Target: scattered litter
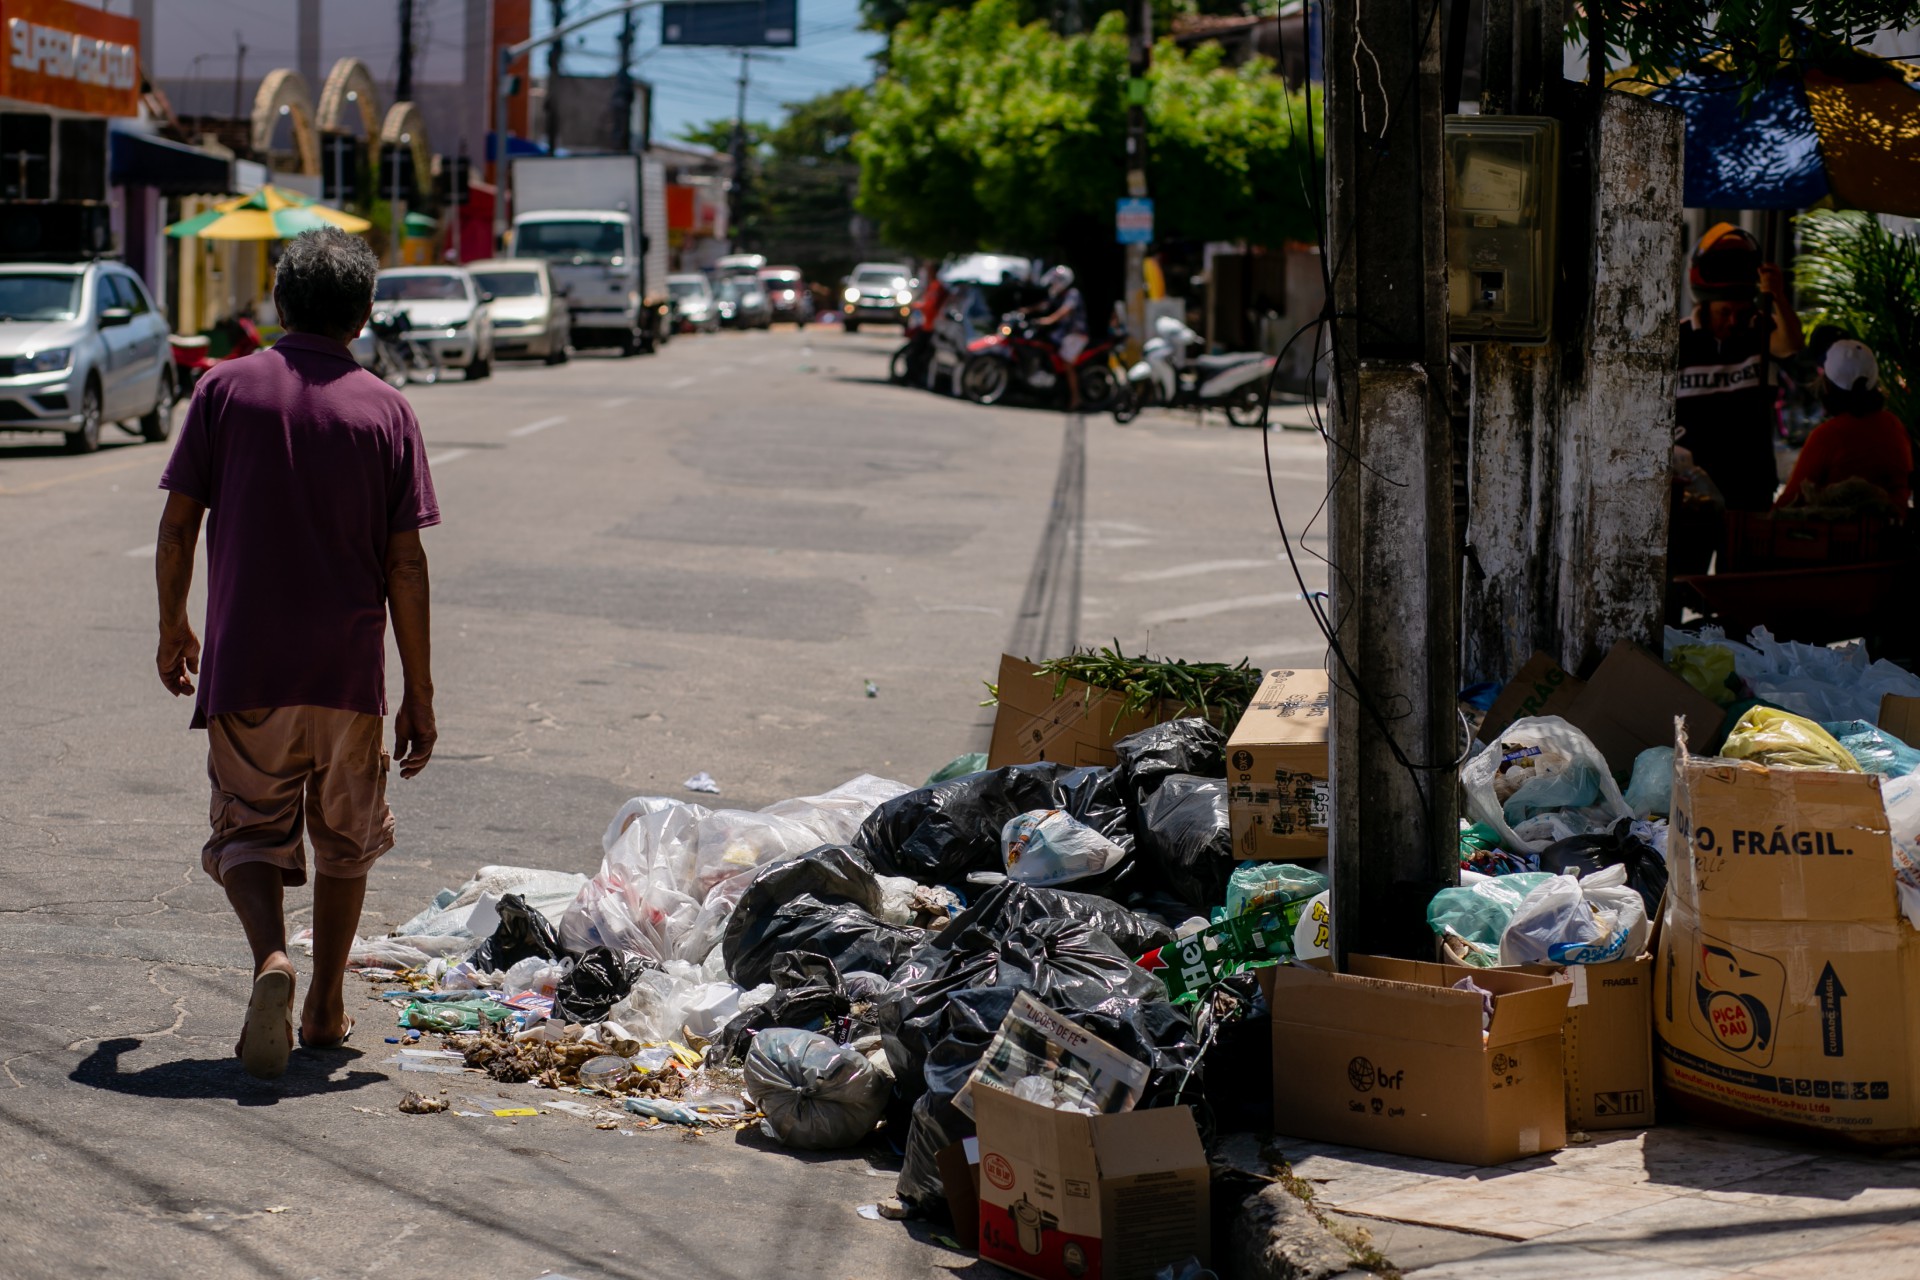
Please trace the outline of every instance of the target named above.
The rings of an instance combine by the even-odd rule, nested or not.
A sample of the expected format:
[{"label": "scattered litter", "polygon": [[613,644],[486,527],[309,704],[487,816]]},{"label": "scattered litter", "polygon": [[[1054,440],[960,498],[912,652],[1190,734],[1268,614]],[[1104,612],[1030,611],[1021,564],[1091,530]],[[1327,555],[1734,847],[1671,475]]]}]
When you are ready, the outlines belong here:
[{"label": "scattered litter", "polygon": [[875,682],[870,679],[865,681],[865,696],[868,698],[877,698],[879,690]]},{"label": "scattered litter", "polygon": [[416,1092],[408,1091],[401,1099],[398,1105],[398,1111],[409,1114],[432,1114],[448,1110],[449,1104],[443,1099],[428,1097]]},{"label": "scattered litter", "polygon": [[686,780],[683,785],[686,790],[700,793],[719,794],[720,788],[716,780],[706,771],[701,771]]},{"label": "scattered litter", "polygon": [[877,1203],[858,1206],[857,1212],[861,1217],[873,1221],[883,1221],[883,1216]]},{"label": "scattered litter", "polygon": [[519,1107],[521,1108],[501,1108],[493,1109],[491,1114],[497,1117],[524,1117],[537,1116],[540,1112],[535,1108]]}]

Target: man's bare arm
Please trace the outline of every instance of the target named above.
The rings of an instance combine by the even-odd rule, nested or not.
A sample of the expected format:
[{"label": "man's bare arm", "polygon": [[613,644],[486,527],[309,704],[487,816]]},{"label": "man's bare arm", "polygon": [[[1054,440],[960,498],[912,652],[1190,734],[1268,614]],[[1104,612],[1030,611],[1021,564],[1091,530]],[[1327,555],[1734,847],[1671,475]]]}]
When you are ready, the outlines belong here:
[{"label": "man's bare arm", "polygon": [[429,567],[418,529],[392,535],[387,546],[385,566],[389,607],[403,671],[403,695],[395,723],[395,753],[403,778],[415,777],[429,762],[437,737],[431,669]]},{"label": "man's bare arm", "polygon": [[201,647],[188,618],[187,605],[193,574],[194,558],[205,508],[200,503],[175,491],[169,493],[156,536],[155,563],[159,610],[159,639],[156,663],[161,684],[176,696],[195,693],[192,676],[198,675]]}]

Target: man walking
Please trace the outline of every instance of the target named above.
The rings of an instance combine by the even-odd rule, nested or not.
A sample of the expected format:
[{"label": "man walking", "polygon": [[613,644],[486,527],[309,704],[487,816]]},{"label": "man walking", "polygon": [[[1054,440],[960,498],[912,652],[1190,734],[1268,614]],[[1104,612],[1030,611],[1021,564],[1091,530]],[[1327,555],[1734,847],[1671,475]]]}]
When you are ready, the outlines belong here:
[{"label": "man walking", "polygon": [[[385,624],[389,610],[404,673],[394,746],[402,777],[414,777],[428,763],[436,738],[430,659],[428,569],[419,531],[440,519],[417,422],[405,398],[359,366],[346,346],[370,315],[378,264],[366,243],[333,228],[304,233],[288,244],[277,269],[273,300],[287,333],[270,351],[216,367],[198,388],[160,487],[169,492],[157,537],[160,682],[174,695],[197,694],[193,726],[208,730],[211,830],[201,865],[224,889],[251,945],[255,977],[237,1053],[248,1073],[268,1079],[283,1073],[293,1043],[294,966],[287,953],[282,888],[307,882],[303,835],[314,851],[313,976],[301,1013],[298,1039],[308,1048],[337,1048],[353,1030],[343,999],[344,972],[372,863],[393,845],[394,821],[385,796],[390,757],[383,747]],[[210,511],[205,652],[191,627],[186,608],[201,520]]]}]

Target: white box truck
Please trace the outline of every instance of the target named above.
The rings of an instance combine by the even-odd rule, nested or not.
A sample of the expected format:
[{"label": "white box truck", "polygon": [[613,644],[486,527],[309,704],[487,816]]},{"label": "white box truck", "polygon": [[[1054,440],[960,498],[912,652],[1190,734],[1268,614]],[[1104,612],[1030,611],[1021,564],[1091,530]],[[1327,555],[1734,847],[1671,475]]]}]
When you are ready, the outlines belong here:
[{"label": "white box truck", "polygon": [[612,346],[627,354],[652,351],[666,338],[669,309],[665,302],[665,261],[664,192],[643,192],[643,170],[652,168],[658,186],[658,167],[631,153],[559,157],[522,157],[511,162],[512,225],[509,256],[544,259],[569,305],[575,346]]}]

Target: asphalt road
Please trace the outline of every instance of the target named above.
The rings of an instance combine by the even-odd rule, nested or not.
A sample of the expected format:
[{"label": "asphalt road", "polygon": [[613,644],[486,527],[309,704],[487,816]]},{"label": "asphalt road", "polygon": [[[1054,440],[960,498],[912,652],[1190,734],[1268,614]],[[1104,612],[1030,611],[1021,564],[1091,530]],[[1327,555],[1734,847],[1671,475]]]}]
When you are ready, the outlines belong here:
[{"label": "asphalt road", "polygon": [[[363,933],[382,932],[485,863],[595,871],[601,831],[620,802],[710,771],[727,806],[756,807],[872,772],[916,783],[959,752],[984,748],[992,713],[977,706],[1003,647],[1039,654],[1094,640],[1195,658],[1317,666],[1321,653],[1268,509],[1259,433],[1152,416],[1128,427],[1046,411],[981,408],[885,385],[887,336],[815,331],[679,339],[654,359],[580,358],[564,368],[503,367],[492,381],[413,388],[446,521],[426,535],[434,582],[440,751],[425,775],[393,788],[400,842],[372,874]],[[41,437],[6,435],[0,451],[0,992],[0,1271],[9,1276],[326,1276],[823,1277],[999,1274],[913,1230],[855,1215],[892,1188],[884,1152],[795,1157],[750,1134],[694,1140],[659,1131],[622,1136],[560,1113],[519,1120],[403,1115],[377,1006],[365,1006],[356,1052],[301,1056],[282,1082],[251,1083],[229,1056],[244,998],[247,951],[221,894],[197,867],[205,820],[204,744],[153,675],[152,547],[166,447],[116,440],[93,457],[67,458]],[[1310,433],[1270,433],[1283,511],[1304,522],[1323,493],[1324,455]]]}]

